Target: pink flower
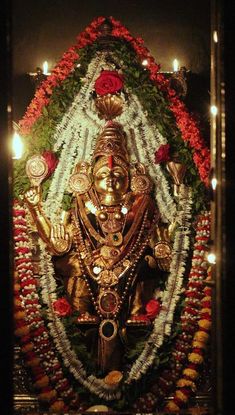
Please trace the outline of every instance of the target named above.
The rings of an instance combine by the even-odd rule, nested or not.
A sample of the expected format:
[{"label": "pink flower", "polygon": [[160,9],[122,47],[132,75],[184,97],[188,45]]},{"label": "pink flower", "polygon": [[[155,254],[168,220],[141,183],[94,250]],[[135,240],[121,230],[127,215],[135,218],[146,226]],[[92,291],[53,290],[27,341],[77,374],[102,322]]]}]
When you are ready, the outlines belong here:
[{"label": "pink flower", "polygon": [[55,153],[54,153],[51,151],[44,151],[42,154],[42,155],[46,162],[48,167],[48,173],[47,178],[53,173],[56,168],[59,161],[56,157]]},{"label": "pink flower", "polygon": [[147,304],[145,308],[146,309],[146,313],[147,317],[151,320],[155,318],[159,313],[161,306],[159,301],[155,299],[151,299]]},{"label": "pink flower", "polygon": [[98,95],[102,96],[108,94],[114,94],[119,91],[123,88],[123,78],[118,72],[114,71],[103,70],[97,79],[95,83],[95,90]]},{"label": "pink flower", "polygon": [[72,309],[70,305],[66,299],[67,298],[61,297],[63,298],[60,298],[53,303],[53,307],[55,312],[58,316],[63,317],[70,315],[72,311]]},{"label": "pink flower", "polygon": [[159,148],[155,153],[155,163],[158,164],[165,162],[170,160],[170,153],[169,155],[170,149],[170,145],[168,144],[164,144],[159,147]]}]

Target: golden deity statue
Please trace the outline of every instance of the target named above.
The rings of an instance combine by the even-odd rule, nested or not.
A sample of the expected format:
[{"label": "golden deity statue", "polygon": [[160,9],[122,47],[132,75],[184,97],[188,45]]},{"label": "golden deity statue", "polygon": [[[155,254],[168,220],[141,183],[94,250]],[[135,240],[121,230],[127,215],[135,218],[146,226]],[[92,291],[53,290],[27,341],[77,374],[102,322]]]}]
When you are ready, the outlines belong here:
[{"label": "golden deity statue", "polygon": [[[39,234],[52,254],[54,265],[57,275],[63,278],[69,301],[73,308],[79,312],[78,323],[81,328],[97,327],[98,339],[97,361],[103,372],[119,368],[118,362],[122,343],[120,339],[128,328],[147,326],[151,325],[151,321],[146,312],[146,306],[152,298],[157,285],[158,273],[169,271],[171,256],[171,246],[168,231],[162,224],[159,212],[151,196],[153,184],[144,166],[139,163],[130,165],[125,132],[121,124],[112,120],[110,116],[97,139],[91,163],[84,161],[79,162],[70,178],[69,185],[74,195],[74,207],[69,214],[65,223],[52,224],[46,217],[41,206],[41,193],[40,186],[33,186],[25,195],[25,199],[37,228]],[[116,104],[120,111],[120,99]]]}]

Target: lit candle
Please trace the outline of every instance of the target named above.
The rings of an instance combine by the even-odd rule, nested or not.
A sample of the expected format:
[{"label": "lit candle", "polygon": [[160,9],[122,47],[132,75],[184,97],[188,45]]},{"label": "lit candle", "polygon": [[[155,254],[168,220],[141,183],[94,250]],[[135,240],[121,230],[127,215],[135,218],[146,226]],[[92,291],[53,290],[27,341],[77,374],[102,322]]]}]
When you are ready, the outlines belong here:
[{"label": "lit candle", "polygon": [[177,59],[174,59],[173,62],[173,71],[176,72],[179,70],[179,63]]},{"label": "lit candle", "polygon": [[44,75],[48,75],[48,62],[46,61],[44,61],[43,66],[43,73]]},{"label": "lit candle", "polygon": [[212,252],[208,254],[207,259],[210,264],[216,264],[216,255]]},{"label": "lit candle", "polygon": [[217,180],[214,176],[214,179],[213,177],[211,181],[212,189],[215,190],[216,190],[217,184]]},{"label": "lit candle", "polygon": [[23,151],[23,145],[22,140],[19,134],[15,131],[13,136],[12,145],[12,150],[13,154],[12,158],[15,159],[20,159],[22,157]]},{"label": "lit candle", "polygon": [[214,116],[216,116],[218,112],[218,109],[216,105],[212,105],[210,108],[211,114]]}]

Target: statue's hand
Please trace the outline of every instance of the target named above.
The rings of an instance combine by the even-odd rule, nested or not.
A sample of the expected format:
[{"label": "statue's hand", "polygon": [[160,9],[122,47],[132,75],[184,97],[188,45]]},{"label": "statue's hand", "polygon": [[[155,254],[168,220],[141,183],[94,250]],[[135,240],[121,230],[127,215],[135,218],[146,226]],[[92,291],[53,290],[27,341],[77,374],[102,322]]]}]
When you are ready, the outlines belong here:
[{"label": "statue's hand", "polygon": [[51,229],[51,241],[53,249],[55,250],[57,254],[61,255],[69,251],[69,250],[71,246],[71,240],[70,236],[68,232],[66,232],[65,226],[62,224],[55,224]]},{"label": "statue's hand", "polygon": [[30,207],[35,207],[40,204],[41,200],[41,189],[38,185],[38,187],[33,187],[25,193],[24,198],[24,199],[29,206]]}]

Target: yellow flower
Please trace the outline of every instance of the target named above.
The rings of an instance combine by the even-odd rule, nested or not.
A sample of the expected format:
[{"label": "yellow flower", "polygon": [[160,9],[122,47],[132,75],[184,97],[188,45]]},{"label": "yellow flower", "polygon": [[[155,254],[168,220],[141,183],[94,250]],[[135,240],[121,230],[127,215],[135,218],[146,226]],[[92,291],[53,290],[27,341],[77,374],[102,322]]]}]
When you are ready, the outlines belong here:
[{"label": "yellow flower", "polygon": [[49,411],[52,412],[59,412],[63,411],[64,407],[64,402],[59,400],[56,401],[50,406]]},{"label": "yellow flower", "polygon": [[209,335],[205,332],[201,330],[200,330],[196,332],[194,336],[194,340],[196,340],[206,343],[208,341],[209,337]]},{"label": "yellow flower", "polygon": [[28,343],[24,345],[21,349],[23,353],[28,353],[26,352],[32,351],[34,346],[33,347],[33,343]]},{"label": "yellow flower", "polygon": [[39,399],[45,401],[49,401],[57,396],[57,394],[55,390],[51,390],[53,391],[43,392],[39,394]]},{"label": "yellow flower", "polygon": [[26,364],[27,366],[34,367],[39,365],[40,361],[40,359],[38,358],[32,358],[34,359],[30,359]]},{"label": "yellow flower", "polygon": [[201,321],[200,319],[198,323],[199,327],[206,329],[207,330],[209,330],[211,327],[211,321],[210,321],[206,319],[202,319]]},{"label": "yellow flower", "polygon": [[21,287],[20,288],[20,284],[16,283],[14,285],[14,291],[19,291]]},{"label": "yellow flower", "polygon": [[206,313],[210,315],[211,315],[211,309],[207,308],[202,308],[201,313]]},{"label": "yellow flower", "polygon": [[206,349],[207,346],[206,345],[204,342],[201,342],[197,340],[194,340],[193,343],[193,347],[198,348]]},{"label": "yellow flower", "polygon": [[35,387],[38,388],[42,388],[48,386],[49,382],[49,380],[48,376],[44,375],[46,376],[44,376],[36,381],[34,384]]},{"label": "yellow flower", "polygon": [[173,401],[169,401],[171,402],[168,402],[165,408],[165,409],[167,412],[176,413],[180,411],[180,409]]},{"label": "yellow flower", "polygon": [[29,334],[29,328],[28,326],[25,326],[21,327],[15,330],[15,335],[19,337],[25,336],[25,335]]},{"label": "yellow flower", "polygon": [[193,363],[197,364],[201,364],[203,362],[203,358],[200,354],[196,353],[190,353],[188,357],[188,360]]},{"label": "yellow flower", "polygon": [[202,301],[205,302],[211,301],[211,296],[207,296],[203,297]]},{"label": "yellow flower", "polygon": [[188,377],[194,380],[198,377],[199,374],[198,373],[196,370],[189,368],[187,368],[183,370],[183,374]]},{"label": "yellow flower", "polygon": [[185,403],[186,401],[187,403],[188,399],[187,395],[184,394],[181,390],[177,390],[175,394],[177,398],[181,400],[181,401]]},{"label": "yellow flower", "polygon": [[194,391],[196,390],[196,386],[194,382],[193,381],[186,379],[182,378],[177,381],[177,386],[181,388],[185,387],[189,387]]},{"label": "yellow flower", "polygon": [[14,318],[17,320],[24,319],[25,317],[25,312],[23,311],[18,311],[14,314]]},{"label": "yellow flower", "polygon": [[20,302],[19,298],[15,297],[14,300],[14,305],[17,306],[21,306],[21,300]]}]

